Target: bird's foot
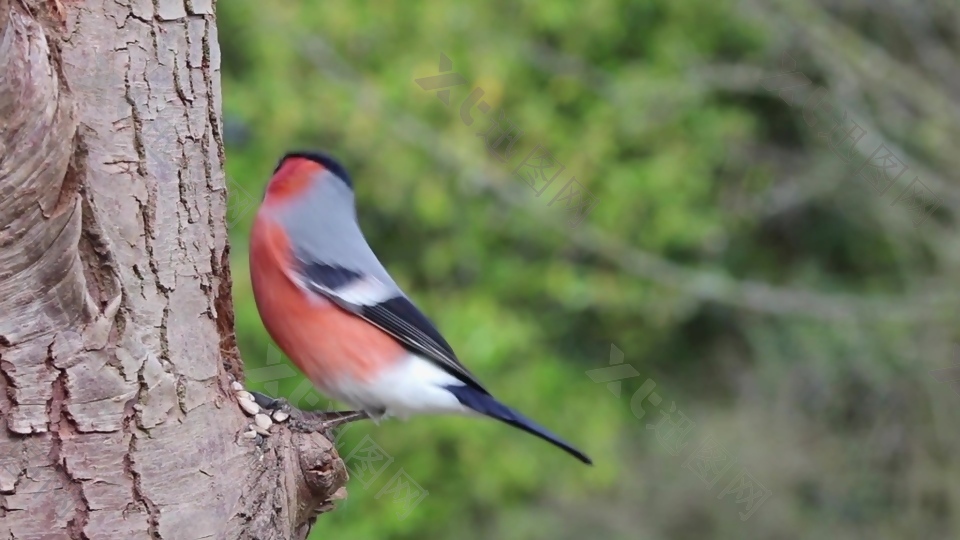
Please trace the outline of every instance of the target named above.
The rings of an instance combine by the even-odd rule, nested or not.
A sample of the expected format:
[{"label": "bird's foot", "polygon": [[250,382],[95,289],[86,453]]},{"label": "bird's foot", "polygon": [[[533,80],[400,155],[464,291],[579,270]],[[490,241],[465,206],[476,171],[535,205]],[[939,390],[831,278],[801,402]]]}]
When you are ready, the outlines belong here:
[{"label": "bird's foot", "polygon": [[291,430],[303,432],[307,433],[318,432],[322,433],[327,438],[332,440],[332,435],[330,431],[344,424],[364,419],[371,418],[365,411],[323,411],[319,412],[303,411],[298,410],[294,412],[289,424]]},{"label": "bird's foot", "polygon": [[364,411],[303,411],[293,406],[284,398],[273,398],[262,393],[246,391],[239,382],[234,382],[231,386],[241,408],[248,416],[252,416],[254,421],[243,435],[252,439],[269,436],[269,430],[273,424],[287,422],[291,430],[306,433],[320,432],[331,441],[332,430],[344,424],[371,417]]}]

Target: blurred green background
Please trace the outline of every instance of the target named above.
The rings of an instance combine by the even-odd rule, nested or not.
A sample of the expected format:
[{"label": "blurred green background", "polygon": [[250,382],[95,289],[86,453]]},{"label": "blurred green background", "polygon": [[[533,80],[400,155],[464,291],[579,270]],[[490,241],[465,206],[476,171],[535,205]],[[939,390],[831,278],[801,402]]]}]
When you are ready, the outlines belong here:
[{"label": "blurred green background", "polygon": [[[266,366],[281,374],[252,381],[252,386],[291,397],[304,408],[328,406],[273,350],[255,309],[248,276],[247,238],[254,212],[240,203],[259,198],[278,158],[288,149],[325,148],[340,159],[355,178],[361,224],[373,247],[404,289],[440,327],[461,358],[495,394],[582,447],[597,463],[589,468],[536,439],[493,421],[429,417],[352,425],[337,443],[354,475],[339,509],[320,517],[311,538],[630,539],[956,538],[960,529],[960,440],[956,418],[960,397],[929,373],[959,363],[956,275],[960,260],[954,214],[960,203],[956,172],[960,157],[960,8],[953,2],[724,1],[386,2],[229,0],[218,4],[228,176],[231,180],[231,235],[238,338],[249,375]],[[538,143],[567,168],[540,197],[511,172]],[[882,195],[855,173],[881,142],[910,168]],[[569,228],[562,201],[550,202],[572,175],[601,200],[578,228]],[[488,154],[482,134],[501,110],[523,133],[505,164]],[[449,89],[449,107],[413,80],[437,75],[442,52],[467,83]],[[475,87],[492,110],[465,126],[459,107]],[[428,492],[413,508],[394,497],[419,491],[389,491],[400,479]],[[939,199],[899,197],[915,176]],[[601,370],[622,360],[617,385]],[[631,399],[648,378],[656,394]],[[389,458],[370,459],[371,442]],[[779,93],[785,82],[810,83]]]}]

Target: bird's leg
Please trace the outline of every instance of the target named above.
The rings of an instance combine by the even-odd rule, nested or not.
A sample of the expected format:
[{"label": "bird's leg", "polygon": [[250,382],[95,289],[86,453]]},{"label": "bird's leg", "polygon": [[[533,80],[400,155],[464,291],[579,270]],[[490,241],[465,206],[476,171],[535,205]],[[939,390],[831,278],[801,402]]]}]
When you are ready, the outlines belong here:
[{"label": "bird's leg", "polygon": [[250,392],[256,404],[262,408],[271,411],[282,411],[288,413],[298,426],[305,428],[311,427],[315,429],[303,429],[303,431],[316,431],[320,429],[331,429],[343,424],[362,419],[369,418],[366,412],[353,410],[343,411],[305,411],[294,408],[285,398],[273,398],[258,392]]},{"label": "bird's leg", "polygon": [[370,418],[367,412],[363,411],[323,411],[319,412],[297,411],[291,418],[290,429],[302,432],[320,432],[329,438],[328,431],[341,425],[359,420]]},{"label": "bird's leg", "polygon": [[367,412],[354,410],[342,411],[303,411],[293,406],[284,398],[274,398],[258,392],[250,392],[256,405],[265,410],[268,416],[272,416],[277,422],[290,419],[288,425],[291,430],[308,433],[319,432],[330,438],[330,431],[344,424],[355,421],[370,418]]}]

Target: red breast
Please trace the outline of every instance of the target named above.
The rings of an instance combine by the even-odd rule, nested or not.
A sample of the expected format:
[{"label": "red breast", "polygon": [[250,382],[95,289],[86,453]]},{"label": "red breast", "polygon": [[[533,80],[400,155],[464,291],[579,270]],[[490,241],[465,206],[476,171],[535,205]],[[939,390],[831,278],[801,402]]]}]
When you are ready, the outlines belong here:
[{"label": "red breast", "polygon": [[345,311],[318,295],[305,291],[288,278],[284,268],[292,268],[293,260],[289,239],[281,226],[262,212],[257,217],[251,234],[250,253],[251,280],[258,310],[268,332],[280,348],[314,384],[322,388],[346,377],[353,381],[368,382],[403,357],[405,351],[392,337],[360,318]]}]

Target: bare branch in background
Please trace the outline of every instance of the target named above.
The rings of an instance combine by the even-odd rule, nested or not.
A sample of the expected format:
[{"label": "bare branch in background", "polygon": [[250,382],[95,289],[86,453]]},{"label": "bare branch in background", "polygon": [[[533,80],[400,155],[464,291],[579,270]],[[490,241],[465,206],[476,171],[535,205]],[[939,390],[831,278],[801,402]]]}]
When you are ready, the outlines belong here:
[{"label": "bare branch in background", "polygon": [[[692,269],[670,262],[655,254],[630,246],[589,224],[565,233],[580,250],[600,256],[616,265],[627,273],[679,291],[697,301],[713,301],[763,313],[781,315],[801,315],[828,320],[858,318],[906,320],[937,315],[939,306],[947,305],[957,298],[937,292],[914,294],[907,298],[862,298],[847,294],[825,294],[797,288],[777,287],[754,281],[733,279],[719,270]],[[305,57],[332,79],[351,88],[389,113],[384,119],[396,135],[421,149],[454,171],[484,171],[465,174],[471,184],[492,192],[500,200],[512,206],[527,209],[513,180],[481,159],[466,155],[454,148],[427,124],[404,112],[389,110],[376,88],[367,82],[328,44],[320,38],[303,36],[298,42]],[[570,231],[558,220],[540,211],[542,220],[557,230]]]}]

